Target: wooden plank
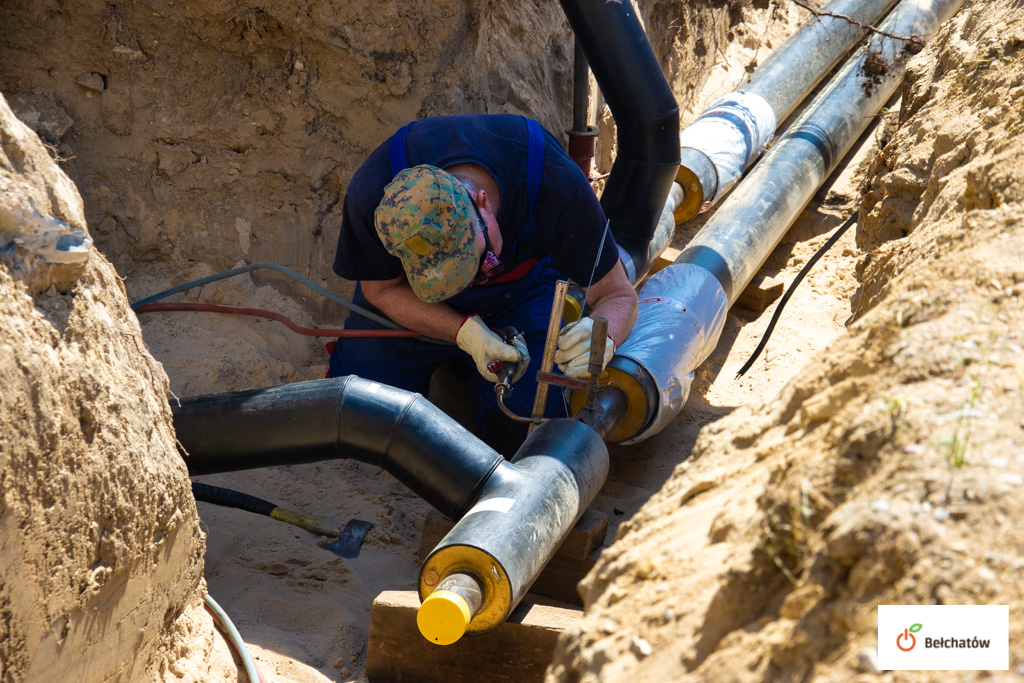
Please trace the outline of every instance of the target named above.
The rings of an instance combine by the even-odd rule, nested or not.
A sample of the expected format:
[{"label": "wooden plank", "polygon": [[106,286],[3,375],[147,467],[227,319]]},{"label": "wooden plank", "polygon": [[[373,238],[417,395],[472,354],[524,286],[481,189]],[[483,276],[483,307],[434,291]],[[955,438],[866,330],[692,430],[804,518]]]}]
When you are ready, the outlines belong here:
[{"label": "wooden plank", "polygon": [[[585,560],[604,543],[607,534],[608,516],[597,511],[587,509],[555,554],[580,560]],[[430,512],[425,519],[420,546],[420,561],[424,560],[455,524],[438,513]]]},{"label": "wooden plank", "polygon": [[546,669],[552,658],[559,634],[577,623],[582,616],[582,611],[522,602],[503,625],[484,635],[464,637],[452,645],[440,646],[423,639],[416,625],[416,613],[420,603],[416,591],[384,591],[373,602],[367,650],[366,675],[374,683],[387,683],[399,681],[403,683],[476,683],[482,680],[500,682],[543,681]]},{"label": "wooden plank", "polygon": [[582,599],[577,589],[578,584],[596,563],[596,558],[599,553],[595,552],[594,557],[582,560],[556,554],[549,562],[530,588],[532,592],[570,604],[582,607]]},{"label": "wooden plank", "polygon": [[580,560],[585,560],[590,557],[594,550],[602,546],[606,537],[609,520],[608,516],[595,510],[587,509],[556,552],[555,555]]},{"label": "wooden plank", "polygon": [[676,258],[681,254],[681,250],[670,247],[668,247],[656,258],[647,275],[648,277],[654,274],[668,266],[673,264]]},{"label": "wooden plank", "polygon": [[761,313],[772,303],[782,295],[784,283],[777,279],[760,275],[756,275],[751,282],[744,290],[738,298],[737,303],[744,307]]}]

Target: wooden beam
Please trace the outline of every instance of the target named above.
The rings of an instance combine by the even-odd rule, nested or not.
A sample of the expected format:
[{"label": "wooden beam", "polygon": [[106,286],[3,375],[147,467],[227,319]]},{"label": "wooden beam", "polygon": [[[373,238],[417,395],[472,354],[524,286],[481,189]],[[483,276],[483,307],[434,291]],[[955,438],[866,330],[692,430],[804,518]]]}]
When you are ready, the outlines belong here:
[{"label": "wooden beam", "polygon": [[764,311],[767,307],[782,295],[784,283],[777,279],[756,274],[752,281],[743,291],[737,299],[737,304],[760,313]]},{"label": "wooden beam", "polygon": [[465,636],[452,645],[440,646],[428,641],[420,634],[416,625],[416,613],[420,603],[416,591],[384,591],[373,602],[367,650],[366,675],[374,683],[402,682],[407,683],[475,683],[479,681],[510,682],[543,681],[546,669],[552,658],[559,634],[577,623],[582,616],[581,611],[523,601],[503,624],[489,633],[478,636]]}]

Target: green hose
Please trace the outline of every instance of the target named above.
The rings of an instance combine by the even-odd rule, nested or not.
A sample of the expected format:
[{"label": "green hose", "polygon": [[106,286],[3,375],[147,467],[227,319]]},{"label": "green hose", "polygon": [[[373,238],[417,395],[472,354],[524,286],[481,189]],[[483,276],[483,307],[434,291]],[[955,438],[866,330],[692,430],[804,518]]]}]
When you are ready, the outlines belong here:
[{"label": "green hose", "polygon": [[221,630],[225,631],[230,643],[232,644],[242,660],[247,675],[251,683],[264,683],[265,680],[248,651],[239,633],[231,620],[215,600],[208,593],[204,599],[206,607],[212,614],[217,625]]}]

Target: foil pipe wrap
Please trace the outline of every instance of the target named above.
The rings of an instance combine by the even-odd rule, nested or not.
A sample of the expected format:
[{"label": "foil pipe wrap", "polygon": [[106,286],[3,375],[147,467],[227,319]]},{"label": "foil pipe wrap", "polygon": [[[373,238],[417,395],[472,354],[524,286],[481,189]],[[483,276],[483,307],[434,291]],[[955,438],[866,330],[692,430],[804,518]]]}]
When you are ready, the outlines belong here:
[{"label": "foil pipe wrap", "polygon": [[632,257],[628,251],[621,246],[617,245],[620,260],[622,263],[629,281],[634,284],[643,277],[675,236],[675,221],[673,213],[678,203],[678,198],[670,196],[665,205],[647,249],[644,262],[638,264]]},{"label": "foil pipe wrap", "polygon": [[687,399],[694,371],[710,354],[719,340],[727,314],[728,298],[719,281],[707,269],[691,264],[676,264],[667,267],[649,278],[639,293],[638,319],[628,338],[615,355],[628,357],[643,366],[656,382],[658,390],[658,406],[652,421],[645,429],[624,443],[637,443],[661,431],[682,409]]},{"label": "foil pipe wrap", "polygon": [[705,197],[704,210],[708,208],[731,188],[741,177],[745,168],[762,153],[774,134],[776,127],[776,116],[771,106],[761,95],[739,91],[724,96],[709,106],[702,115],[680,134],[680,144],[681,148],[693,148],[703,153],[713,162],[718,176],[717,192],[711,197]]}]

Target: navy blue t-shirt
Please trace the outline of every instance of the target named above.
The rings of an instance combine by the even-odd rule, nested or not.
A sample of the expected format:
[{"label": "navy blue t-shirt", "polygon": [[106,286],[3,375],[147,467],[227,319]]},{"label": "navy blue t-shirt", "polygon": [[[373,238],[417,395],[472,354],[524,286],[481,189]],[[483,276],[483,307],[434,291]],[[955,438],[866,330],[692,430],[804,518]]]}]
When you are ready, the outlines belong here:
[{"label": "navy blue t-shirt", "polygon": [[[500,114],[433,117],[414,122],[405,139],[408,166],[427,164],[442,168],[469,161],[485,167],[500,187],[500,205],[497,220],[504,240],[500,260],[511,267],[518,265],[512,246],[528,216],[527,169],[528,132],[524,119],[518,115]],[[533,211],[536,240],[531,249],[539,260],[550,255],[552,267],[584,287],[588,283],[606,223],[604,212],[586,177],[550,132],[544,130],[544,161],[542,183]],[[341,231],[333,269],[340,277],[351,280],[389,280],[404,274],[400,259],[387,252],[374,229],[374,211],[381,200],[385,186],[392,180],[388,140],[375,150],[353,176],[344,199]],[[614,267],[619,257],[610,230],[593,278],[596,283]]]}]

